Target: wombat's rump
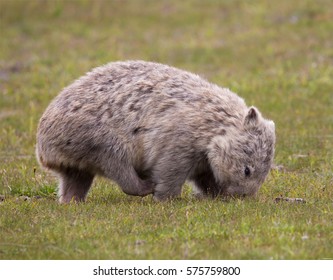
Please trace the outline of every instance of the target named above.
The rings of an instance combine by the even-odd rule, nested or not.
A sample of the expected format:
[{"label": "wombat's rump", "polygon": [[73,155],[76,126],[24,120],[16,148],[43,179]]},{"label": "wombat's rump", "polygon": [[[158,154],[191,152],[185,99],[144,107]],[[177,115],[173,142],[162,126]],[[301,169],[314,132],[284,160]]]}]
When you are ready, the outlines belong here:
[{"label": "wombat's rump", "polygon": [[255,107],[248,108],[240,97],[226,89],[210,83],[194,74],[161,64],[139,61],[129,61],[112,63],[96,68],[67,87],[51,102],[40,120],[37,135],[37,157],[41,165],[56,172],[60,178],[59,192],[60,202],[79,201],[84,200],[96,174],[115,180],[126,194],[142,196],[153,194],[156,199],[163,200],[180,194],[182,186],[187,179],[193,182],[196,192],[214,196],[221,194],[242,195],[255,194],[264,180],[270,169],[274,154],[275,134],[274,123],[264,119]]}]

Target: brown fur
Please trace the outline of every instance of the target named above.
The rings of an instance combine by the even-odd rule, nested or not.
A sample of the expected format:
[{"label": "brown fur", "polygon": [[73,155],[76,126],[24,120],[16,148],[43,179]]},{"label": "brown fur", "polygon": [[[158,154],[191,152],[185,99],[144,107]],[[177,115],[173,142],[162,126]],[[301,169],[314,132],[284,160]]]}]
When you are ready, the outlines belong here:
[{"label": "brown fur", "polygon": [[139,61],[128,61],[111,63],[94,69],[63,90],[51,103],[40,120],[37,136],[37,157],[42,166],[49,168],[59,174],[60,178],[59,194],[61,202],[78,201],[84,200],[95,175],[104,176],[117,182],[126,194],[144,196],[152,193],[157,200],[161,200],[179,195],[183,184],[187,179],[193,181],[197,192],[214,196],[221,194],[241,195],[255,194],[267,175],[273,159],[275,139],[274,122],[263,119],[256,107],[248,108],[240,97],[226,89],[210,83],[194,74],[161,64]]}]

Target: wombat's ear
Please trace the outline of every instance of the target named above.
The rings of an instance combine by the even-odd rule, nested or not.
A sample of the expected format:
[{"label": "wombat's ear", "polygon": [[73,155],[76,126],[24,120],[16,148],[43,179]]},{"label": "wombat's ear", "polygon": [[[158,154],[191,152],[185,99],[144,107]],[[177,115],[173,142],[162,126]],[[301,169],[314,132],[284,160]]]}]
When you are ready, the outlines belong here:
[{"label": "wombat's ear", "polygon": [[257,126],[258,123],[261,116],[259,111],[254,107],[253,106],[249,109],[244,121],[244,126],[248,127],[252,127]]}]

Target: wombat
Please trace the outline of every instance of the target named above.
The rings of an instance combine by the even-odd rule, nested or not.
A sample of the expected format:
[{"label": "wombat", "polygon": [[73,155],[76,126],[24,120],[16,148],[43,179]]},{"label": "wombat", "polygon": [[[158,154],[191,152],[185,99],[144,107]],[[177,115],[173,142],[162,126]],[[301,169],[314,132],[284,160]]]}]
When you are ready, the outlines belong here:
[{"label": "wombat", "polygon": [[60,178],[59,192],[60,202],[84,201],[95,175],[100,175],[115,181],[126,194],[140,196],[152,194],[156,200],[163,200],[180,195],[182,187],[186,180],[193,182],[195,192],[203,195],[215,197],[219,195],[243,196],[256,194],[270,169],[274,155],[275,137],[275,127],[273,122],[263,118],[255,107],[248,108],[243,99],[225,88],[221,88],[194,74],[165,65],[151,62],[138,61],[113,62],[94,69],[64,89],[50,104],[40,120],[37,135],[37,157],[41,165],[56,172]]}]

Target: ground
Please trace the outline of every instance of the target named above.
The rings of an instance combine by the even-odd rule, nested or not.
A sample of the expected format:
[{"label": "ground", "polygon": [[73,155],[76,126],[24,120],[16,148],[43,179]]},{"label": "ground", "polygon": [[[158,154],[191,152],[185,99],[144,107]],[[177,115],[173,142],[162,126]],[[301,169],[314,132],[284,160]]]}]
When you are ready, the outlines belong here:
[{"label": "ground", "polygon": [[[331,0],[230,1],[21,1],[0,0],[0,241],[0,259],[333,259],[333,86],[333,14]],[[56,179],[39,167],[34,155],[36,128],[41,115],[52,98],[64,87],[90,69],[112,60],[145,59],[168,64],[194,72],[221,86],[229,88],[244,98],[247,104],[257,106],[264,116],[275,121],[277,137],[275,167],[260,190],[257,198],[241,200],[197,200],[191,196],[190,188],[186,185],[181,198],[166,203],[155,203],[151,197],[139,198],[125,195],[111,182],[100,178],[96,180],[85,204],[58,205],[56,197]],[[276,202],[276,197],[304,198],[305,203],[284,201]]]}]

